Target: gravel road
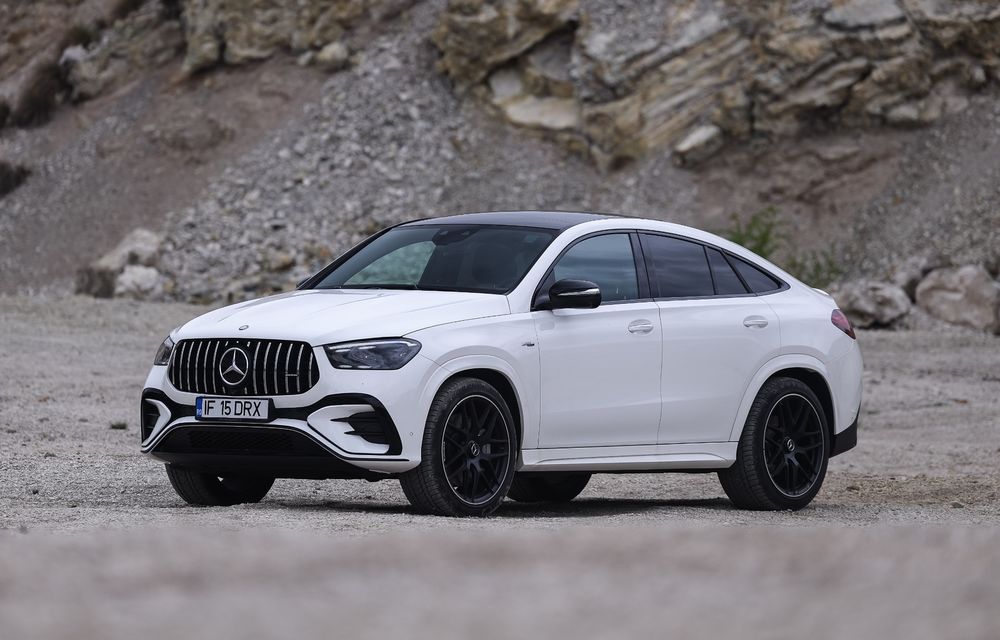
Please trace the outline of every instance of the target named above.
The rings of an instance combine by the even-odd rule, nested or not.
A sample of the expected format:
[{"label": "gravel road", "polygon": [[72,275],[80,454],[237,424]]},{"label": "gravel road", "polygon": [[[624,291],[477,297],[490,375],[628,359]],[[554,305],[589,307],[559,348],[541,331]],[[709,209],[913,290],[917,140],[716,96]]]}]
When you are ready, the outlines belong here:
[{"label": "gravel road", "polygon": [[750,637],[1000,638],[1000,470],[1000,339],[966,332],[864,332],[860,337],[866,360],[866,398],[859,448],[832,461],[826,483],[812,506],[798,513],[748,513],[731,509],[714,475],[598,475],[579,500],[560,508],[540,508],[509,503],[491,520],[440,519],[412,514],[396,482],[280,481],[260,505],[206,509],[186,507],[170,488],[160,465],[138,454],[137,398],[155,348],[167,331],[204,308],[118,301],[0,297],[0,631],[3,638],[113,638],[197,636],[263,638],[321,633],[366,638],[390,635],[500,638],[531,633],[605,638],[644,634],[738,634]]}]

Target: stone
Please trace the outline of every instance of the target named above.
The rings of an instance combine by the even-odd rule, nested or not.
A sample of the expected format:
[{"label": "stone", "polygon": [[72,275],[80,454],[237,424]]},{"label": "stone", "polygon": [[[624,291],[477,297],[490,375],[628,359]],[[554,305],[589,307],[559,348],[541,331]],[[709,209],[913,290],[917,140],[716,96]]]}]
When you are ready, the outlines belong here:
[{"label": "stone", "polygon": [[345,68],[349,64],[350,52],[346,45],[341,42],[333,42],[323,47],[315,56],[315,64],[324,70],[332,72]]},{"label": "stone", "polygon": [[911,256],[895,266],[890,273],[890,281],[904,290],[911,300],[915,300],[916,288],[926,275],[934,269],[946,266],[946,262],[942,257]]},{"label": "stone", "polygon": [[450,76],[459,87],[467,87],[484,79],[491,70],[524,53],[551,34],[565,27],[577,11],[579,0],[498,0],[494,2],[450,1],[432,37],[432,41],[443,53],[438,67]]},{"label": "stone", "polygon": [[868,280],[859,280],[844,283],[832,288],[831,293],[835,298],[841,310],[849,317],[853,324],[861,328],[888,327],[909,313],[912,307],[910,299],[902,288],[893,284]]},{"label": "stone", "polygon": [[694,129],[679,142],[673,149],[675,163],[681,166],[690,166],[706,160],[717,152],[724,145],[724,136],[722,130],[717,125],[702,125]]},{"label": "stone", "polygon": [[75,288],[76,292],[101,298],[109,298],[116,295],[117,282],[122,272],[129,266],[153,267],[157,264],[161,246],[161,239],[159,235],[147,229],[140,228],[132,231],[114,248],[96,261],[78,271]]},{"label": "stone", "polygon": [[127,265],[116,280],[114,291],[115,297],[131,298],[141,300],[159,298],[162,293],[162,277],[156,268],[139,265]]},{"label": "stone", "polygon": [[533,96],[526,96],[508,102],[502,107],[509,121],[523,126],[544,128],[554,131],[576,129],[580,122],[579,108],[575,100],[562,98],[540,98]]},{"label": "stone", "polygon": [[828,25],[834,28],[846,30],[869,29],[906,20],[906,15],[895,0],[849,0],[837,3],[823,14],[823,21]]},{"label": "stone", "polygon": [[929,273],[916,289],[916,303],[931,315],[947,322],[994,333],[1000,333],[1000,285],[982,265],[968,265],[963,267],[937,269]]}]

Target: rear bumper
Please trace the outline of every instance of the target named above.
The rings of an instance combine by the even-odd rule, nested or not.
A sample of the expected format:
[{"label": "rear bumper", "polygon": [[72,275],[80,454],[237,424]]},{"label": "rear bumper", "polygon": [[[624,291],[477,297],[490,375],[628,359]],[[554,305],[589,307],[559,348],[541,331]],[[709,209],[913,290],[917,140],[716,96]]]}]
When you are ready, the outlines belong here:
[{"label": "rear bumper", "polygon": [[857,432],[859,427],[860,417],[860,412],[851,425],[841,432],[834,435],[830,457],[836,456],[852,449],[857,445]]}]

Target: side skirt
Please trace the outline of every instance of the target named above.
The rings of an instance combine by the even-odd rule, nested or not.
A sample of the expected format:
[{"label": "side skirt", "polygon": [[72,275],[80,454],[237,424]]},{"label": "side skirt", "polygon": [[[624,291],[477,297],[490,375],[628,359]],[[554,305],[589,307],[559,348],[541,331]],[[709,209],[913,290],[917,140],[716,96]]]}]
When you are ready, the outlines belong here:
[{"label": "side skirt", "polygon": [[694,443],[667,445],[650,445],[545,449],[527,449],[522,451],[522,471],[569,471],[616,472],[709,470],[727,468],[736,460],[737,442],[717,443]]}]

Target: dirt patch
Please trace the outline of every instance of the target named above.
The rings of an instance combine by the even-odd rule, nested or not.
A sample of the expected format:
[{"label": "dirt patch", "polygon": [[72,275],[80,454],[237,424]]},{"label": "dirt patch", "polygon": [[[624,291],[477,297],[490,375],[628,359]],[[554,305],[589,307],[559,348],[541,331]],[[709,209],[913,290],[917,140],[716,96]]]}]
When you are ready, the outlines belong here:
[{"label": "dirt patch", "polygon": [[[732,510],[713,474],[597,475],[578,501],[553,508],[506,503],[494,519],[456,520],[416,515],[395,482],[282,480],[261,504],[214,509],[186,507],[173,492],[160,465],[138,454],[137,400],[156,345],[170,329],[205,308],[72,298],[57,300],[0,298],[0,563],[0,623],[14,637],[151,638],[188,634],[260,638],[321,633],[336,619],[338,634],[373,638],[403,627],[428,637],[509,637],[530,627],[548,635],[614,637],[675,631],[681,635],[739,633],[760,637],[799,637],[804,627],[815,637],[997,638],[1000,555],[1000,478],[995,461],[1000,445],[1000,382],[994,370],[999,338],[964,332],[862,332],[860,338],[867,365],[863,424],[858,449],[832,460],[826,484],[812,506],[798,513],[757,513]],[[481,613],[499,600],[512,615],[489,614],[492,624],[483,626]]]}]

